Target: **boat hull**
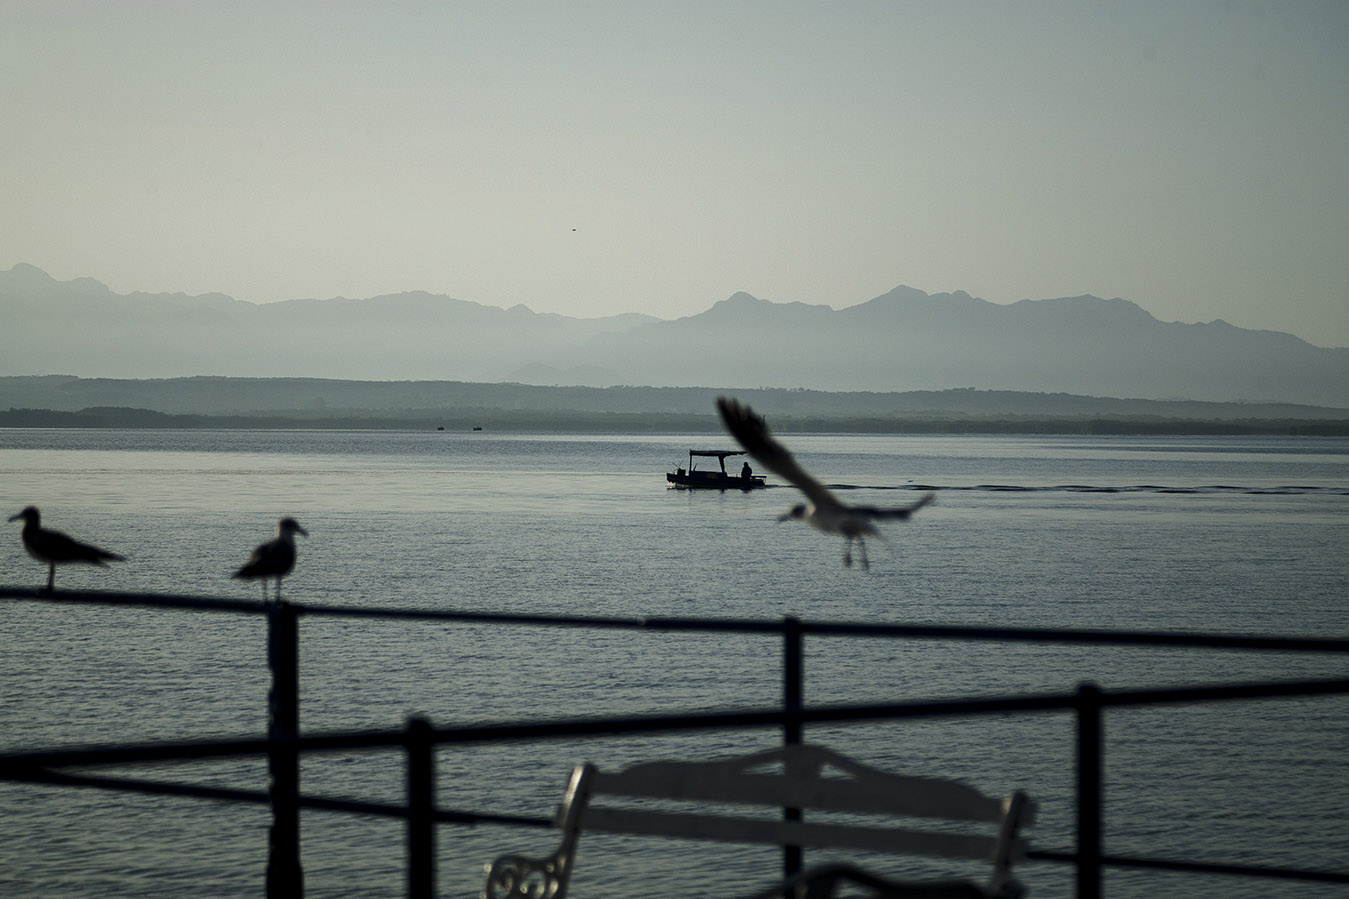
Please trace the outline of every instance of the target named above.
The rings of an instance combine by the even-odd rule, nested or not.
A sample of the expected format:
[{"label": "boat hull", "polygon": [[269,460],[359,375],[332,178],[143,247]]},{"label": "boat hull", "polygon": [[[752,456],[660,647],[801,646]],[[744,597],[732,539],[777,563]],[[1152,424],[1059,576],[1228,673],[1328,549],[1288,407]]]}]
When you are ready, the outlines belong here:
[{"label": "boat hull", "polygon": [[737,489],[746,491],[765,487],[765,479],[760,476],[752,476],[748,478],[727,475],[717,471],[681,471],[667,473],[667,486],[672,488],[687,489]]}]

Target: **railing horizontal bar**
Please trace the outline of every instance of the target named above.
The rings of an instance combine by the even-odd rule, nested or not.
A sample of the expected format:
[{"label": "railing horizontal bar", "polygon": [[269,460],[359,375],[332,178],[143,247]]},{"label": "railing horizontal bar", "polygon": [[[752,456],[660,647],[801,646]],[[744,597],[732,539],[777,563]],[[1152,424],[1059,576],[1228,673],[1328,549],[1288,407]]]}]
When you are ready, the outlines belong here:
[{"label": "railing horizontal bar", "polygon": [[802,631],[816,635],[902,637],[928,639],[986,640],[1002,642],[1073,643],[1195,648],[1217,648],[1312,652],[1349,652],[1349,639],[1156,631],[1123,631],[1095,629],[1010,628],[871,623],[821,623],[801,622]]},{"label": "railing horizontal bar", "polygon": [[13,780],[49,785],[136,792],[159,795],[170,795],[253,804],[266,805],[270,800],[266,790],[248,790],[168,782],[138,778],[127,778],[98,775],[76,774],[60,771],[40,769],[14,776]]},{"label": "railing horizontal bar", "polygon": [[[78,774],[40,769],[16,779],[28,783],[168,795],[262,805],[271,802],[267,791],[213,787],[144,779]],[[406,806],[329,797],[301,795],[298,802],[304,808],[406,819]],[[551,828],[555,822],[550,818],[442,809],[436,809],[433,813],[436,822],[465,825],[492,824]]]},{"label": "railing horizontal bar", "polygon": [[[311,809],[372,815],[407,820],[408,812],[407,806],[385,803],[374,803],[365,801],[301,795],[299,803],[302,807]],[[481,824],[492,824],[552,828],[554,821],[550,818],[463,811],[437,808],[432,811],[432,817],[438,823],[474,826]]]},{"label": "railing horizontal bar", "polygon": [[1070,705],[1072,695],[1047,695],[983,700],[959,700],[893,704],[828,706],[787,713],[780,709],[734,711],[688,715],[498,724],[435,728],[436,742],[450,744],[608,735],[664,731],[779,727],[786,723],[836,723],[882,719],[974,714],[1064,710]]},{"label": "railing horizontal bar", "polygon": [[1200,873],[1221,874],[1281,879],[1290,879],[1336,883],[1349,883],[1349,872],[1339,872],[1219,863],[1192,862],[1108,855],[1102,857],[1102,863],[1109,866]]},{"label": "railing horizontal bar", "polygon": [[[804,722],[829,722],[923,715],[1058,709],[1066,706],[1069,696],[1051,696],[1042,698],[1009,699],[990,701],[955,701],[939,703],[825,707],[788,716],[780,710],[750,710],[675,716],[664,715],[621,718],[569,719],[529,723],[498,723],[433,729],[432,737],[439,744],[541,739],[677,730],[749,728],[780,726],[789,716]],[[404,747],[406,730],[303,735],[293,741],[271,741],[265,738],[123,746],[95,746],[73,749],[0,754],[0,778],[10,777],[10,771],[17,771],[20,779],[35,767],[55,768],[78,766],[157,762],[187,761],[266,753],[274,743],[293,743],[302,751],[312,752]]]},{"label": "railing horizontal bar", "polygon": [[502,624],[636,630],[666,630],[711,632],[780,633],[783,625],[778,620],[669,618],[502,613],[461,610],[425,610],[296,604],[305,615],[317,617],[451,621],[461,623]]},{"label": "railing horizontal bar", "polygon": [[464,824],[472,826],[481,824],[504,825],[518,825],[552,829],[555,825],[554,818],[548,818],[529,816],[506,815],[493,813],[467,812],[437,808],[434,814],[437,822]]},{"label": "railing horizontal bar", "polygon": [[[1111,855],[1103,855],[1100,862],[1107,866],[1218,874],[1340,883],[1349,883],[1349,872],[1335,872],[1331,871],[1184,861]],[[1076,852],[1035,849],[1029,849],[1025,856],[1028,861],[1046,861],[1060,863],[1077,863]]]},{"label": "railing horizontal bar", "polygon": [[262,614],[266,612],[266,606],[261,600],[248,600],[230,597],[216,597],[108,591],[73,591],[59,590],[50,594],[43,589],[0,586],[0,599],[24,600],[63,604],[109,605],[163,608],[197,611],[213,611]]},{"label": "railing horizontal bar", "polygon": [[[896,703],[819,706],[792,713],[776,709],[752,709],[682,715],[659,715],[618,718],[568,719],[523,723],[494,723],[434,728],[431,736],[437,745],[519,740],[553,739],[679,730],[746,729],[781,726],[785,723],[817,724],[927,717],[1062,711],[1072,708],[1079,697],[1074,693]],[[33,769],[148,762],[184,761],[265,753],[276,743],[293,743],[301,751],[312,752],[403,747],[406,742],[406,730],[303,735],[292,741],[271,741],[265,738],[173,743],[133,746],[95,746],[73,749],[0,754],[0,779],[22,779],[31,775]],[[1349,694],[1349,678],[1168,689],[1103,691],[1101,697],[1104,706],[1180,703],[1316,695]]]},{"label": "railing horizontal bar", "polygon": [[[1215,634],[1166,631],[1127,631],[1088,629],[1018,628],[887,623],[800,621],[801,632],[819,636],[861,636],[1134,646],[1153,646],[1309,652],[1349,652],[1349,638]],[[292,603],[297,612],[308,617],[363,618],[644,630],[706,632],[781,633],[785,624],[779,619],[710,619],[654,616],[635,617],[560,615],[369,607]],[[48,594],[39,589],[0,586],[0,599],[172,608],[187,610],[265,613],[267,607],[262,602],[223,597],[208,597],[96,591],[76,591]]]},{"label": "railing horizontal bar", "polygon": [[376,749],[402,746],[405,735],[403,730],[304,736],[294,740],[270,740],[264,737],[213,741],[189,741],[157,744],[92,746],[76,749],[0,754],[0,777],[7,777],[10,769],[19,769],[19,776],[25,776],[24,768],[41,767],[58,767],[161,762],[184,762],[268,753],[273,746],[294,745],[302,750],[315,751],[346,749]]},{"label": "railing horizontal bar", "polygon": [[1349,678],[1292,682],[1268,682],[1190,687],[1103,691],[1104,705],[1111,707],[1187,703],[1269,698],[1285,698],[1299,696],[1320,696],[1349,693]]},{"label": "railing horizontal bar", "polygon": [[[1076,694],[1051,694],[1039,696],[881,704],[824,706],[788,714],[779,709],[753,709],[683,715],[658,715],[621,718],[568,719],[523,723],[495,723],[434,728],[431,736],[439,744],[559,738],[657,731],[775,727],[790,719],[806,724],[929,716],[1062,710],[1071,706]],[[61,767],[149,762],[184,761],[264,753],[276,743],[293,743],[303,752],[404,747],[406,730],[303,735],[293,741],[272,741],[265,738],[156,744],[139,746],[94,746],[76,749],[0,754],[0,777],[8,776],[6,770],[39,767]]]},{"label": "railing horizontal bar", "polygon": [[1041,861],[1049,861],[1075,864],[1077,860],[1077,854],[1072,851],[1064,851],[1037,849],[1028,849],[1025,854],[1026,860]]}]

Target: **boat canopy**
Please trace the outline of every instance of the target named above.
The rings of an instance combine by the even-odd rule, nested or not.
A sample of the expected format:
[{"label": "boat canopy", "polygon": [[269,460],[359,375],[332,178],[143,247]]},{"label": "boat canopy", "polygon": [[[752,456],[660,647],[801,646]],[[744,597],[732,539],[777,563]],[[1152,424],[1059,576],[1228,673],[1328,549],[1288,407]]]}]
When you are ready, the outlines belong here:
[{"label": "boat canopy", "polygon": [[[667,483],[672,486],[728,489],[730,487],[746,490],[765,486],[763,476],[755,476],[743,469],[740,475],[732,475],[726,471],[725,458],[748,454],[743,450],[723,450],[689,449],[689,466],[687,471],[682,467],[676,467],[675,471],[667,474]],[[695,469],[695,459],[700,457],[717,459],[719,470],[699,471]]]},{"label": "boat canopy", "polygon": [[745,451],[711,450],[701,450],[689,449],[689,457],[690,455],[689,463],[690,470],[693,470],[693,461],[695,457],[711,457],[717,459],[722,473],[726,475],[725,460],[728,456],[746,455]]}]

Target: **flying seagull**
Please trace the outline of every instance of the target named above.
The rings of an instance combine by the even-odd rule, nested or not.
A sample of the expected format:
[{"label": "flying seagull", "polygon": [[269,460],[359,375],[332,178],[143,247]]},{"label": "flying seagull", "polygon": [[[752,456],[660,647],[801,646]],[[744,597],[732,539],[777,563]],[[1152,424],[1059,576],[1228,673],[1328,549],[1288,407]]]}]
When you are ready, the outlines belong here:
[{"label": "flying seagull", "polygon": [[293,518],[287,517],[279,520],[277,537],[256,547],[247,562],[233,574],[233,578],[252,579],[262,578],[263,598],[267,600],[267,578],[274,577],[276,586],[276,599],[280,597],[281,579],[292,570],[296,556],[293,534],[298,533],[307,537],[308,533]]},{"label": "flying seagull", "polygon": [[54,573],[57,565],[81,562],[107,568],[106,561],[126,561],[123,557],[88,544],[81,543],[60,532],[42,528],[39,509],[29,505],[19,513],[9,518],[10,522],[21,519],[25,521],[21,534],[22,542],[28,554],[39,561],[49,565],[49,577],[45,592],[54,593]]},{"label": "flying seagull", "polygon": [[916,503],[906,507],[879,508],[872,506],[848,506],[839,501],[832,492],[802,468],[787,449],[772,436],[763,419],[746,406],[733,399],[723,397],[717,400],[718,409],[727,428],[742,446],[767,468],[789,481],[804,494],[809,502],[793,506],[779,521],[794,518],[800,519],[821,532],[841,535],[844,539],[844,565],[852,565],[852,544],[856,541],[860,550],[860,564],[865,569],[869,568],[865,536],[883,538],[872,522],[877,519],[906,519],[935,498],[930,492]]}]

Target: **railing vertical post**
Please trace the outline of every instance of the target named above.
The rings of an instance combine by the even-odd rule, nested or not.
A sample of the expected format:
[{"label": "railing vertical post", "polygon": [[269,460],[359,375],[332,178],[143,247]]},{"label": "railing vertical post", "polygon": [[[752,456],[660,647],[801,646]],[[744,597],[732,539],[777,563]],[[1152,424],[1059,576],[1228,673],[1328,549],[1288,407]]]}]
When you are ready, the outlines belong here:
[{"label": "railing vertical post", "polygon": [[[803,706],[803,640],[800,620],[790,615],[783,619],[784,655],[784,686],[783,699],[784,711],[789,714],[799,713]],[[784,743],[789,744],[799,744],[802,739],[802,726],[799,720],[784,722]]]},{"label": "railing vertical post", "polygon": [[411,717],[407,727],[408,874],[408,899],[432,899],[435,894],[435,828],[433,815],[435,790],[432,726],[425,717]]},{"label": "railing vertical post", "polygon": [[1077,705],[1078,754],[1077,763],[1077,875],[1079,899],[1101,899],[1103,886],[1102,873],[1103,792],[1103,744],[1102,697],[1100,689],[1093,683],[1084,683],[1079,686]]},{"label": "railing vertical post", "polygon": [[289,899],[303,895],[303,880],[300,855],[299,786],[299,752],[294,742],[299,734],[298,612],[294,606],[278,599],[267,606],[268,632],[268,661],[272,677],[269,699],[269,741],[270,796],[273,818],[269,838],[269,855],[266,879],[268,899]]},{"label": "railing vertical post", "polygon": [[[787,615],[783,621],[783,706],[785,714],[790,715],[801,712],[803,707],[803,637],[799,618]],[[801,870],[803,859],[802,849],[798,846],[786,845],[784,849],[784,876],[790,878]],[[783,730],[784,744],[788,746],[799,744],[802,740],[802,725],[799,719],[784,721]],[[791,821],[801,819],[801,809],[788,807],[784,812],[784,819]]]}]

